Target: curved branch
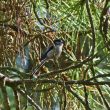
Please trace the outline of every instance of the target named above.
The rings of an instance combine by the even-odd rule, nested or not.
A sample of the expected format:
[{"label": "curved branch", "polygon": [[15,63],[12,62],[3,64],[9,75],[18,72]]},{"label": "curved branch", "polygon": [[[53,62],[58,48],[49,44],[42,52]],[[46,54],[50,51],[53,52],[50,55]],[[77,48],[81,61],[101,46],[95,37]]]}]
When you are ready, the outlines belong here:
[{"label": "curved branch", "polygon": [[31,2],[33,6],[33,10],[36,17],[39,23],[45,27],[51,30],[53,30],[51,27],[43,23],[37,14],[36,10],[36,6],[34,2],[31,0]]}]

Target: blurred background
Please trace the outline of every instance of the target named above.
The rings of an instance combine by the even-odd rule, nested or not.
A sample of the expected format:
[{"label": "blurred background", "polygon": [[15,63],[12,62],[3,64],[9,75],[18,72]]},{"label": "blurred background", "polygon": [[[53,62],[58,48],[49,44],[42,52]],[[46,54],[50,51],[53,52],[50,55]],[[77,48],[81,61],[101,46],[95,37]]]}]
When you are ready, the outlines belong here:
[{"label": "blurred background", "polygon": [[[0,4],[0,81],[0,110],[36,110],[36,108],[32,102],[33,101],[29,101],[29,97],[37,104],[39,105],[38,110],[52,110],[97,110],[110,109],[109,105],[110,103],[110,82],[109,84],[110,76],[110,13],[110,0],[2,0]],[[53,40],[58,38],[64,39],[65,43],[61,57],[58,59],[59,67],[51,60],[42,67],[39,72],[40,75],[52,72],[50,71],[62,70],[62,72],[58,75],[55,74],[48,77],[39,78],[39,80],[43,80],[47,81],[47,83],[37,83],[34,78],[30,79],[31,72],[40,64],[40,58],[43,52],[51,45]],[[99,85],[91,84],[77,84],[65,85],[65,80],[66,81],[71,81],[88,80],[93,77],[98,75],[103,77],[95,78],[91,82],[95,83],[99,82]],[[15,84],[11,83],[5,83],[4,77],[1,76],[1,74],[13,80],[20,80],[22,83],[15,82]],[[64,84],[51,83],[55,81],[60,81],[64,82]],[[106,77],[102,75],[107,74]],[[103,80],[103,85],[101,83]],[[48,80],[50,80],[49,84]],[[34,84],[31,82],[35,82]]]}]

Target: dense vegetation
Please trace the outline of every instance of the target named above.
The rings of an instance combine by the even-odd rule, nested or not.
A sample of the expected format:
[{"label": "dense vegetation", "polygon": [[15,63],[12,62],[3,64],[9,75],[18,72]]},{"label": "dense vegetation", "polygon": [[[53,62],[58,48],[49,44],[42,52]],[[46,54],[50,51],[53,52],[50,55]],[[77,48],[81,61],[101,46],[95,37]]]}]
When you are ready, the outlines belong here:
[{"label": "dense vegetation", "polygon": [[[0,4],[0,110],[34,110],[82,110],[106,110],[104,109],[110,110],[110,70],[110,0],[2,0]],[[57,63],[52,61],[46,62],[44,66],[40,70],[39,74],[37,74],[37,78],[30,78],[33,70],[35,68],[40,64],[39,58],[40,58],[42,53],[52,42],[55,38],[62,38],[65,42],[62,55],[58,60]],[[28,63],[25,62],[25,58],[27,58]],[[26,66],[22,65],[26,63]]]}]

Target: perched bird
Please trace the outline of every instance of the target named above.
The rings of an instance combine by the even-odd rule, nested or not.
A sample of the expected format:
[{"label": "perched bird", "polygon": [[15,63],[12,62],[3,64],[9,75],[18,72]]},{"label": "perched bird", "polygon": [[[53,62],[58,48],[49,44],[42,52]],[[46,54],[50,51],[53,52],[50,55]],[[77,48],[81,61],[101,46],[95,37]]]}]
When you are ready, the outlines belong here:
[{"label": "perched bird", "polygon": [[53,41],[53,45],[48,48],[47,49],[42,55],[40,61],[41,61],[40,65],[36,68],[32,74],[34,75],[34,74],[38,72],[40,68],[44,65],[45,62],[51,59],[55,59],[53,58],[58,59],[59,58],[62,52],[63,47],[64,43],[65,42],[61,39],[57,39]]}]

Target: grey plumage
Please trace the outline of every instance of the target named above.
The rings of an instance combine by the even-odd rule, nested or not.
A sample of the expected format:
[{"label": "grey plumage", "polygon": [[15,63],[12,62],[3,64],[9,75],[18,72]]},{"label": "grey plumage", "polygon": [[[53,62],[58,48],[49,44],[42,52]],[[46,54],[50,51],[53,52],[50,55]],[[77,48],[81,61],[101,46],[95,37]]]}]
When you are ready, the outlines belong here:
[{"label": "grey plumage", "polygon": [[64,40],[58,39],[57,39],[53,41],[53,45],[48,48],[41,57],[40,61],[41,59],[41,61],[40,65],[36,68],[32,74],[33,74],[33,75],[39,71],[41,67],[45,64],[45,62],[51,59],[55,59],[54,58],[58,59],[60,56],[62,52],[64,42],[62,41]]}]

